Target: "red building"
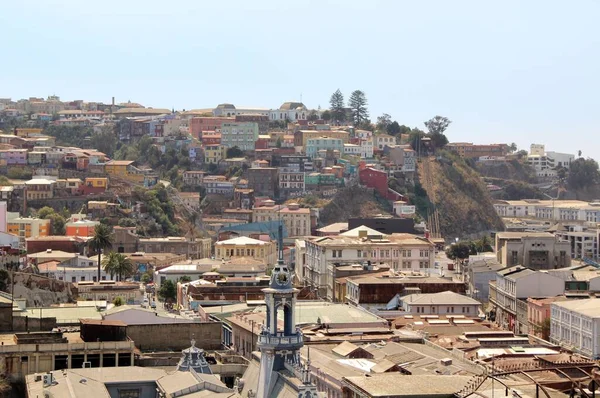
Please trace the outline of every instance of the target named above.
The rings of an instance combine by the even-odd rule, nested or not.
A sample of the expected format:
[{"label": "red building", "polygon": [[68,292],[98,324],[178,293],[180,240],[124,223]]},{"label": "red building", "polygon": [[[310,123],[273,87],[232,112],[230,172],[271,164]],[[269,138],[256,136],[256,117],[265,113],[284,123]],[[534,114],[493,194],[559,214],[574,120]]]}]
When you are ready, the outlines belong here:
[{"label": "red building", "polygon": [[29,254],[44,252],[49,249],[56,251],[63,251],[69,253],[78,253],[83,254],[86,247],[88,239],[75,236],[39,236],[26,239],[26,249]]},{"label": "red building", "polygon": [[202,131],[215,131],[220,132],[221,130],[222,123],[232,122],[235,121],[235,118],[229,117],[193,117],[190,122],[190,132],[194,138],[198,139],[202,139]]},{"label": "red building", "polygon": [[255,142],[255,150],[258,149],[267,149],[269,148],[269,144],[270,138],[258,138]]},{"label": "red building", "polygon": [[381,196],[387,198],[388,196],[388,177],[385,171],[378,170],[373,168],[368,167],[359,171],[359,177],[360,183],[366,187],[375,189]]}]

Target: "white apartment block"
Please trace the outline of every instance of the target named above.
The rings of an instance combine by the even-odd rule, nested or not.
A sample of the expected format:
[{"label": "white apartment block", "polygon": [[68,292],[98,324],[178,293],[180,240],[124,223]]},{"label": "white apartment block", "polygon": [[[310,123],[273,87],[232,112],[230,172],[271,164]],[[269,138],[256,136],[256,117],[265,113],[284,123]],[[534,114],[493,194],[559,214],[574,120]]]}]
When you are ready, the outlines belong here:
[{"label": "white apartment block", "polygon": [[527,158],[529,165],[535,169],[538,176],[543,177],[554,176],[556,175],[555,168],[558,167],[569,169],[571,164],[575,159],[575,155],[550,151],[545,151],[545,146],[540,144],[532,144],[530,148],[530,152]]},{"label": "white apartment block", "polygon": [[259,130],[258,123],[254,122],[236,122],[232,123],[223,123],[221,130],[221,145],[230,148],[236,146],[244,151],[253,151],[255,148],[255,143],[259,135]]},{"label": "white apartment block", "polygon": [[577,200],[548,200],[526,199],[524,200],[505,201],[505,200],[495,202],[494,207],[497,213],[500,217],[511,218],[526,218],[558,222],[563,221],[574,221],[585,222],[594,224],[600,222],[600,202],[588,202]]},{"label": "white apartment block", "polygon": [[569,242],[571,249],[571,254],[572,258],[593,258],[595,259],[600,258],[600,246],[599,248],[600,229],[596,228],[591,228],[587,229],[580,225],[566,225],[563,230],[558,230],[555,232],[555,236],[564,241]]},{"label": "white apartment block", "polygon": [[374,263],[388,263],[394,271],[426,271],[434,269],[435,247],[429,240],[409,234],[395,234],[387,235],[369,228],[362,226],[335,236],[321,237],[306,241],[305,269],[303,273],[305,283],[319,290],[319,295],[324,297],[327,292],[328,280],[328,267],[333,264],[361,263],[370,261]]},{"label": "white apartment block", "polygon": [[588,299],[573,300],[551,303],[551,318],[550,341],[553,343],[596,360],[600,358],[600,301],[597,297]]}]

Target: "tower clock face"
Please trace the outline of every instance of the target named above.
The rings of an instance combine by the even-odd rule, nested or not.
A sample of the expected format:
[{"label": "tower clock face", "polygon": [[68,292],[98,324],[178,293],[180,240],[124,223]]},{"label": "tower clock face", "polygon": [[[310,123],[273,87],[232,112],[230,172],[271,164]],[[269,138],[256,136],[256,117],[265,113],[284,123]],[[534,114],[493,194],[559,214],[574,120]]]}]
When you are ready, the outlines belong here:
[{"label": "tower clock face", "polygon": [[279,272],[276,278],[277,283],[282,286],[287,284],[289,280],[289,278],[288,274],[284,272]]}]

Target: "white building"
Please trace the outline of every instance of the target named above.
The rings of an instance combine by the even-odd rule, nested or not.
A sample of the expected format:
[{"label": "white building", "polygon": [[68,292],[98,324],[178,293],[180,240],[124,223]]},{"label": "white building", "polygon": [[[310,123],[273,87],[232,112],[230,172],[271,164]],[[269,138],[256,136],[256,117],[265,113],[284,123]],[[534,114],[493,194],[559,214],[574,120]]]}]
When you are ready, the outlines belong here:
[{"label": "white building", "polygon": [[303,103],[299,102],[286,102],[281,105],[279,109],[270,110],[269,115],[269,119],[273,121],[289,121],[306,120],[308,116],[309,112]]},{"label": "white building", "polygon": [[232,104],[219,104],[213,111],[213,115],[216,117],[229,117],[241,115],[267,116],[270,121],[280,121],[284,122],[289,121],[306,120],[310,112],[302,102],[285,102],[277,109],[246,107],[239,108]]},{"label": "white building", "polygon": [[555,232],[555,236],[564,241],[568,241],[570,244],[572,258],[600,258],[599,237],[600,231],[597,227],[588,229],[580,225],[566,225],[563,229],[559,229]]},{"label": "white building", "polygon": [[373,144],[373,136],[369,137],[360,138],[359,144],[360,146],[360,153],[362,158],[369,159],[373,158],[374,145]]},{"label": "white building", "polygon": [[397,201],[393,202],[393,213],[400,217],[413,217],[416,212],[416,208],[414,205],[410,205],[405,201]]},{"label": "white building", "polygon": [[259,135],[259,130],[258,123],[254,122],[236,122],[232,123],[223,123],[221,129],[221,145],[230,148],[236,146],[243,151],[253,151],[255,148],[255,143]]},{"label": "white building", "polygon": [[527,199],[523,200],[504,200],[495,202],[494,207],[497,213],[500,217],[519,218],[527,218],[558,222],[559,221],[574,221],[585,222],[594,224],[600,222],[600,202],[588,202],[577,200],[548,200]]},{"label": "white building", "polygon": [[475,317],[479,315],[481,304],[478,300],[450,291],[426,294],[412,294],[401,297],[400,300],[402,310],[414,315],[462,315],[470,317]]},{"label": "white building", "polygon": [[270,109],[266,108],[257,108],[249,107],[237,108],[232,104],[228,104],[219,104],[213,111],[213,116],[218,117],[230,117],[238,115],[247,115],[270,116]]},{"label": "white building", "polygon": [[555,302],[551,304],[551,317],[550,340],[553,343],[582,354],[593,359],[600,359],[600,323],[600,301],[596,298],[569,301]]},{"label": "white building", "polygon": [[530,147],[530,152],[527,159],[530,166],[531,166],[535,169],[538,176],[542,177],[555,176],[556,174],[555,168],[560,167],[567,169],[569,169],[571,164],[575,159],[575,155],[550,151],[545,151],[545,146],[540,144],[532,144]]},{"label": "white building", "polygon": [[550,297],[559,295],[564,293],[565,289],[565,283],[563,279],[542,271],[536,271],[519,266],[504,269],[497,272],[495,283],[490,281],[490,295],[489,300],[495,312],[496,321],[500,326],[517,334],[524,334],[528,332],[527,303],[527,298],[532,297]]},{"label": "white building", "polygon": [[410,234],[395,234],[387,235],[364,226],[362,226],[335,236],[329,236],[306,240],[306,251],[304,277],[306,283],[318,289],[321,296],[325,296],[328,284],[327,280],[328,274],[328,266],[338,264],[360,263],[370,261],[374,263],[387,263],[396,271],[406,271],[415,270],[426,271],[434,268],[435,250],[433,243],[426,239]]},{"label": "white building", "polygon": [[344,144],[344,155],[359,156],[361,156],[361,148],[359,145],[353,144]]},{"label": "white building", "polygon": [[380,151],[384,149],[386,145],[391,145],[396,144],[396,140],[393,136],[386,134],[379,134],[374,136],[375,144],[376,149]]}]

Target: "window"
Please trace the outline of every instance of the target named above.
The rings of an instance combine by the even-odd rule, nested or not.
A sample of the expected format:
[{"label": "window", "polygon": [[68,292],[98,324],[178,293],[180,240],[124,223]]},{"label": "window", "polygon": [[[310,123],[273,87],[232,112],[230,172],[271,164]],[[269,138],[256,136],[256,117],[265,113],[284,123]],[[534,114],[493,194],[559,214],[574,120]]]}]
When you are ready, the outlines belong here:
[{"label": "window", "polygon": [[81,279],[82,282],[86,280],[85,276],[82,276]]},{"label": "window", "polygon": [[140,398],[141,394],[140,393],[140,389],[119,389],[118,393],[119,393],[118,397],[121,398]]},{"label": "window", "polygon": [[72,278],[72,283],[76,283],[76,277],[72,277],[71,280]]}]

